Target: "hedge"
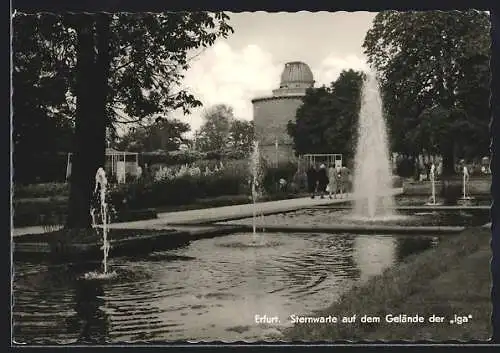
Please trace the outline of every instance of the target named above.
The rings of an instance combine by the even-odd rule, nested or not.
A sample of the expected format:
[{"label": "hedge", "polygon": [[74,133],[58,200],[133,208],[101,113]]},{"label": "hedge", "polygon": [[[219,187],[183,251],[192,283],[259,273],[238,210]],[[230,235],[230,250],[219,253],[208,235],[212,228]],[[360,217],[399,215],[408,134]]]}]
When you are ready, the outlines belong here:
[{"label": "hedge", "polygon": [[14,211],[13,216],[14,226],[18,227],[39,225],[46,224],[62,224],[65,222],[67,214],[68,202],[67,198],[46,198],[37,200],[36,199],[28,200],[15,200],[13,204]]},{"label": "hedge", "polygon": [[[245,182],[239,176],[223,175],[200,177],[196,178],[187,176],[175,179],[158,182],[122,184],[111,187],[108,196],[110,202],[118,213],[126,213],[133,210],[166,206],[175,206],[195,203],[197,199],[210,198],[225,195],[239,195],[247,193]],[[27,226],[43,224],[56,224],[63,223],[67,214],[68,201],[66,197],[45,197],[55,191],[58,187],[43,189],[47,186],[34,185],[21,191],[14,202],[14,226]],[[19,195],[27,195],[32,198],[26,199],[19,198]],[[42,196],[34,199],[33,195]]]},{"label": "hedge", "polygon": [[185,176],[177,179],[146,183],[140,182],[128,184],[118,185],[110,192],[111,201],[119,213],[124,208],[136,209],[163,206],[180,205],[192,203],[197,199],[225,195],[238,195],[246,192],[244,182],[239,177],[230,175],[216,175],[218,176],[195,177]]},{"label": "hedge", "polygon": [[14,193],[13,197],[17,199],[30,198],[43,198],[52,197],[65,196],[69,195],[69,184],[65,183],[38,183],[40,184],[18,185],[14,185]]}]

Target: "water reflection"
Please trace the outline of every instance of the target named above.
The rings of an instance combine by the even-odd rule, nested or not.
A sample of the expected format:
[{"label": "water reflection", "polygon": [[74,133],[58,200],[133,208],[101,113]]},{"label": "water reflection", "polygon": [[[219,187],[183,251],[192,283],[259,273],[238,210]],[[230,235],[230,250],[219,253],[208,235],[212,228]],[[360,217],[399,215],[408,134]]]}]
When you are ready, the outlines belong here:
[{"label": "water reflection", "polygon": [[106,304],[103,299],[104,293],[103,285],[98,281],[92,281],[80,280],[75,282],[75,317],[68,319],[69,332],[74,332],[78,333],[78,338],[77,342],[82,343],[104,343],[108,335],[108,325],[106,312],[102,309]]},{"label": "water reflection", "polygon": [[[279,337],[279,329],[290,324],[287,318],[294,313],[308,313],[328,306],[359,280],[365,280],[391,266],[409,253],[423,249],[431,243],[388,236],[364,236],[321,234],[262,234],[263,240],[271,246],[257,248],[243,245],[251,238],[249,234],[236,234],[223,237],[196,241],[183,248],[155,253],[143,259],[114,258],[110,265],[121,274],[116,281],[104,283],[75,280],[75,275],[62,268],[51,268],[40,265],[17,264],[14,314],[16,319],[15,336],[17,341],[40,342],[47,339],[53,342],[82,342],[86,343],[183,340],[255,340]],[[280,325],[255,324],[255,315],[279,316]],[[228,244],[244,244],[237,247]]]},{"label": "water reflection", "polygon": [[14,268],[14,306],[13,310],[14,328],[14,336],[17,342],[30,342],[35,343],[47,340],[58,341],[64,343],[73,342],[73,337],[65,329],[65,319],[74,314],[73,307],[75,301],[71,297],[72,292],[71,283],[72,279],[63,266],[51,266],[44,264],[26,264],[16,264]]},{"label": "water reflection", "polygon": [[396,260],[396,247],[397,241],[394,237],[371,236],[359,236],[355,238],[353,259],[359,268],[359,278],[361,281],[365,281],[373,276],[381,273],[386,269],[392,266]]},{"label": "water reflection", "polygon": [[100,309],[105,304],[102,298],[104,291],[101,283],[77,280],[81,273],[77,273],[65,266],[54,266],[46,264],[15,263],[14,290],[14,333],[15,341],[21,343],[73,343],[77,342],[92,343],[103,343],[108,333],[106,314]]}]

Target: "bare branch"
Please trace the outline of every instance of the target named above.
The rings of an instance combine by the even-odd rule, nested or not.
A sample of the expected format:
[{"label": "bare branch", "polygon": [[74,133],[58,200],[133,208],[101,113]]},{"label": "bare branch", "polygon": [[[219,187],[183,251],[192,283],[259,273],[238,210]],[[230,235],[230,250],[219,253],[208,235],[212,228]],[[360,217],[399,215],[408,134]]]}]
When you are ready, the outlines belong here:
[{"label": "bare branch", "polygon": [[115,123],[124,124],[130,124],[139,123],[143,120],[142,119],[138,119],[129,121],[124,121],[116,119],[114,121]]},{"label": "bare branch", "polygon": [[118,66],[111,71],[113,73],[114,73],[132,64],[133,62],[134,64],[134,60],[131,60],[129,61],[124,64]]}]

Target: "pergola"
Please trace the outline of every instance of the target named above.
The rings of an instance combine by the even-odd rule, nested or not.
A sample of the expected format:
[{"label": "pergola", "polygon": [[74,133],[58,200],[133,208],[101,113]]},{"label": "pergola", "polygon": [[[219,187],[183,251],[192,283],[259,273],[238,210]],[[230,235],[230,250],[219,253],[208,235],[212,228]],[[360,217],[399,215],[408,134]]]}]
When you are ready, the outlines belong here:
[{"label": "pergola", "polygon": [[320,163],[324,163],[327,167],[331,165],[342,166],[342,154],[305,154],[300,156],[300,161],[301,167],[306,168],[312,164]]},{"label": "pergola", "polygon": [[[106,162],[104,167],[111,176],[115,176],[119,184],[120,183],[124,183],[127,169],[127,163],[132,163],[136,167],[133,169],[137,170],[138,165],[138,158],[139,154],[135,152],[121,151],[116,150],[111,148],[106,148]],[[67,180],[71,174],[71,166],[72,164],[71,159],[72,153],[68,153],[66,176]]]}]

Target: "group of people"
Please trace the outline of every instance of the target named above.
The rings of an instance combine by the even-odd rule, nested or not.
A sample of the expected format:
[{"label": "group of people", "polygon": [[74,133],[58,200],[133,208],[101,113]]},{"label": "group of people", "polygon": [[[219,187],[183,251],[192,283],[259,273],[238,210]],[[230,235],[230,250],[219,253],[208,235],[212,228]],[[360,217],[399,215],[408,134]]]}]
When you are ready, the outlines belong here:
[{"label": "group of people", "polygon": [[311,164],[307,172],[307,178],[308,190],[313,200],[318,194],[322,200],[327,193],[330,199],[337,198],[338,193],[340,198],[345,193],[348,191],[350,179],[350,173],[348,168],[339,166],[332,165],[327,168],[325,164],[317,165],[319,164]]}]

